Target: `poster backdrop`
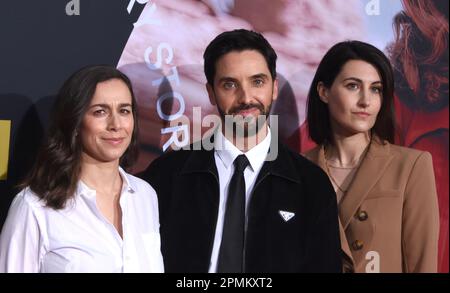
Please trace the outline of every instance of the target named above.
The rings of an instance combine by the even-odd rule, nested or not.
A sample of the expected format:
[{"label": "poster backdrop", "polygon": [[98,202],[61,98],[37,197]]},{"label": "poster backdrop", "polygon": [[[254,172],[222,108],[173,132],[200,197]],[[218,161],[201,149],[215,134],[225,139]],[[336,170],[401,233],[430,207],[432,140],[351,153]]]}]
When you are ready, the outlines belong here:
[{"label": "poster backdrop", "polygon": [[334,43],[348,39],[358,39],[375,45],[389,56],[395,69],[396,79],[395,111],[397,123],[397,144],[428,151],[432,154],[439,199],[440,213],[439,272],[448,272],[448,186],[448,98],[448,2],[444,0],[350,0],[346,1],[334,0],[159,0],[88,1],[47,0],[43,1],[9,1],[0,5],[0,225],[4,221],[10,201],[17,191],[14,187],[29,168],[48,123],[48,115],[55,93],[70,73],[85,65],[102,63],[116,66],[131,78],[138,101],[140,129],[141,152],[138,162],[130,171],[139,172],[170,146],[186,144],[195,132],[204,133],[210,128],[201,122],[206,115],[216,113],[216,109],[210,105],[205,88],[202,54],[207,44],[220,32],[237,28],[253,29],[264,34],[278,54],[279,98],[273,106],[273,114],[278,114],[279,137],[300,153],[314,147],[305,130],[305,108],[307,91],[320,59]]}]

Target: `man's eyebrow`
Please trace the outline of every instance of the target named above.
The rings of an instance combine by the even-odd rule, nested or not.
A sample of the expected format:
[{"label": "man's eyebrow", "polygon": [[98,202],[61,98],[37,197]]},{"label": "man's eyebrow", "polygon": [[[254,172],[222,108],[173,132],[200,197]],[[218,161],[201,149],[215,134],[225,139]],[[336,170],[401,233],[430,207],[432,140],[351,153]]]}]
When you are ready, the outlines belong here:
[{"label": "man's eyebrow", "polygon": [[264,79],[268,79],[269,77],[267,74],[263,73],[257,73],[259,74],[252,75],[251,78],[254,79],[259,78]]},{"label": "man's eyebrow", "polygon": [[221,82],[228,81],[237,81],[237,79],[231,77],[225,76],[226,77],[222,77],[217,81]]}]

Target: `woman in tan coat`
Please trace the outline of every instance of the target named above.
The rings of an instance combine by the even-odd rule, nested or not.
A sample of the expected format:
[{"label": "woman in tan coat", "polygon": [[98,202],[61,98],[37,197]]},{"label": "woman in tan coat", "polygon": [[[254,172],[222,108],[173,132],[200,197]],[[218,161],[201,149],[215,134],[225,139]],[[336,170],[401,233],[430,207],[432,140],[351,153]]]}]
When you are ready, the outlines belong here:
[{"label": "woman in tan coat", "polygon": [[321,166],[327,173],[335,189],[338,201],[343,255],[344,272],[437,272],[437,248],[439,221],[435,182],[430,153],[397,146],[392,144],[394,136],[394,125],[392,104],[394,83],[392,69],[388,60],[382,52],[371,45],[357,41],[347,41],[336,44],[328,51],[320,63],[309,92],[308,99],[307,121],[311,138],[319,145],[305,154],[307,158]]}]

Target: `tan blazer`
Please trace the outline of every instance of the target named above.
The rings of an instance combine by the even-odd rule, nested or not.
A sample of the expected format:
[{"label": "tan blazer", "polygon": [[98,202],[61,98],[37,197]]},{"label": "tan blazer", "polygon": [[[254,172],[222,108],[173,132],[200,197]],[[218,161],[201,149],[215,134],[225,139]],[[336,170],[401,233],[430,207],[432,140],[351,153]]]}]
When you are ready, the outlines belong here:
[{"label": "tan blazer", "polygon": [[[393,145],[374,138],[365,157],[358,170],[351,185],[339,205],[339,212],[343,258],[344,272],[437,272],[437,262],[439,221],[436,188],[431,156],[429,153]],[[319,146],[304,154],[307,158],[319,165],[326,173],[324,150],[323,146]]]}]

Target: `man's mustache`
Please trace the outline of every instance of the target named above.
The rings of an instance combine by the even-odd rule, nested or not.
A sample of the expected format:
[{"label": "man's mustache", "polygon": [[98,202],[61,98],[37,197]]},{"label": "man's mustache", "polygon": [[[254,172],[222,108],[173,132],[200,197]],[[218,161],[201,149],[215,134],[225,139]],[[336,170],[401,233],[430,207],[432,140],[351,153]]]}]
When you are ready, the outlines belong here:
[{"label": "man's mustache", "polygon": [[260,104],[242,104],[244,105],[240,105],[229,110],[229,115],[232,114],[236,114],[241,111],[244,110],[248,110],[254,108],[258,109],[261,113],[264,113],[264,107]]}]

